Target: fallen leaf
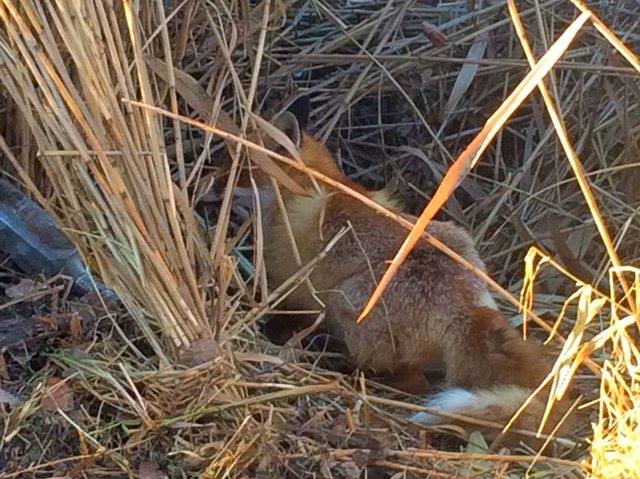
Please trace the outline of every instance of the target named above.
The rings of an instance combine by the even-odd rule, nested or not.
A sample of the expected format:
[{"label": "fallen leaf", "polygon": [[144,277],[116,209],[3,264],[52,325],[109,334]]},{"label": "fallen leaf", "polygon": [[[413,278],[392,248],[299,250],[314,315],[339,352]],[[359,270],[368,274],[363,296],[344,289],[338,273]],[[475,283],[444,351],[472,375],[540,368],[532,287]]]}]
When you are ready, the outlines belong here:
[{"label": "fallen leaf", "polygon": [[362,474],[363,468],[358,465],[355,461],[342,461],[340,464],[340,471],[345,478],[352,479],[358,479],[363,476]]},{"label": "fallen leaf", "polygon": [[470,435],[468,439],[466,448],[463,450],[468,453],[487,454],[489,447],[482,433],[478,431],[473,431]]},{"label": "fallen leaf", "polygon": [[[453,86],[448,100],[444,108],[444,112],[445,116],[452,114],[471,85],[479,68],[479,64],[475,63],[465,63],[460,70]],[[488,32],[485,32],[477,36],[477,37],[468,52],[466,59],[474,61],[482,59],[484,57],[489,38]]]},{"label": "fallen leaf", "polygon": [[281,366],[285,363],[281,358],[267,354],[260,353],[246,352],[238,352],[233,355],[240,361],[275,364],[276,365]]},{"label": "fallen leaf", "polygon": [[7,368],[6,362],[4,356],[4,354],[0,353],[0,378],[4,379],[5,380],[9,380],[9,374]]},{"label": "fallen leaf", "polygon": [[74,314],[77,314],[80,320],[83,325],[91,324],[97,320],[96,313],[93,307],[89,304],[78,303],[75,307]]},{"label": "fallen leaf", "polygon": [[447,42],[447,38],[445,34],[441,32],[437,26],[427,21],[423,21],[421,25],[424,33],[434,46],[439,47],[446,46]]},{"label": "fallen leaf", "polygon": [[68,411],[74,409],[74,394],[67,380],[63,380],[59,378],[50,378],[47,382],[47,388],[41,402],[42,407],[46,410],[51,411],[55,411],[59,409],[63,411]]},{"label": "fallen leaf", "polygon": [[37,321],[48,325],[56,329],[61,326],[63,322],[60,317],[54,314],[48,314],[44,315],[36,315],[32,318]]},{"label": "fallen leaf", "polygon": [[[333,477],[329,463],[329,462],[326,457],[322,457],[320,465],[320,469],[321,477],[324,479],[334,478]],[[335,461],[331,461],[332,464],[335,464]]]},{"label": "fallen leaf", "polygon": [[82,338],[82,323],[81,318],[78,312],[73,312],[71,316],[70,325],[72,339],[75,343],[79,342]]},{"label": "fallen leaf", "polygon": [[361,469],[364,468],[369,465],[370,461],[370,455],[362,451],[356,451],[353,455],[353,461],[355,465],[356,466]]},{"label": "fallen leaf", "polygon": [[[488,453],[489,449],[484,437],[479,431],[475,431],[470,434],[466,448],[464,448],[465,453],[476,454],[479,456]],[[476,476],[487,476],[494,472],[493,465],[490,461],[474,460],[469,466]]]},{"label": "fallen leaf", "polygon": [[164,473],[158,469],[154,463],[147,461],[140,464],[137,473],[138,479],[166,479],[168,476]]},{"label": "fallen leaf", "polygon": [[6,296],[12,299],[16,299],[25,297],[30,295],[38,291],[39,289],[34,281],[29,279],[21,279],[19,283],[6,288],[5,291]]},{"label": "fallen leaf", "polygon": [[212,338],[201,338],[193,342],[189,347],[188,347],[181,352],[180,357],[181,363],[187,366],[192,367],[198,366],[216,358],[221,355],[221,350],[217,342]]}]

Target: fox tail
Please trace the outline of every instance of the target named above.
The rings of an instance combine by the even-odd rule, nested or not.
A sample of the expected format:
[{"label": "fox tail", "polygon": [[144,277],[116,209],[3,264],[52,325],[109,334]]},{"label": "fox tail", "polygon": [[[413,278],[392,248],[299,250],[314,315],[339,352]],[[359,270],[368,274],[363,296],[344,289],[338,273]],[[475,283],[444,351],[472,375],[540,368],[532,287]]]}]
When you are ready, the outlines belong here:
[{"label": "fox tail", "polygon": [[[529,397],[532,391],[526,388],[515,386],[499,386],[491,389],[471,390],[460,388],[450,388],[437,393],[431,396],[425,401],[424,406],[434,412],[419,412],[411,416],[410,421],[416,423],[427,425],[438,425],[450,422],[448,418],[435,413],[440,412],[466,416],[494,422],[505,422],[509,420]],[[528,409],[534,408],[539,413],[544,406],[541,400],[534,398]]]}]

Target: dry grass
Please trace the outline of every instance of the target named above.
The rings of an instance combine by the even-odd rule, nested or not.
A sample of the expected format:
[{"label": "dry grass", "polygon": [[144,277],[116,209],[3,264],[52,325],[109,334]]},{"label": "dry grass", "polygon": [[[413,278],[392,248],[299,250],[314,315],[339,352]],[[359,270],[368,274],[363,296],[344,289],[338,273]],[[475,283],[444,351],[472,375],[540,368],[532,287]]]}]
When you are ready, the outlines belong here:
[{"label": "dry grass", "polygon": [[[638,448],[638,281],[636,271],[620,265],[638,265],[639,98],[638,2],[601,2],[593,12],[576,0],[576,6],[555,0],[517,2],[444,2],[218,2],[206,0],[70,1],[2,0],[0,65],[5,113],[0,144],[6,168],[57,216],[94,270],[120,295],[128,312],[100,312],[96,327],[70,345],[58,343],[45,365],[10,385],[23,401],[5,409],[2,447],[8,462],[6,477],[138,475],[157,469],[173,477],[358,477],[364,471],[374,477],[521,477],[526,470],[536,477],[633,477]],[[551,439],[545,450],[485,450],[478,434],[463,442],[433,437],[405,423],[406,413],[419,407],[365,379],[328,371],[313,351],[271,345],[254,327],[277,303],[280,292],[267,291],[256,218],[233,206],[233,192],[238,173],[248,159],[287,183],[277,165],[286,159],[255,146],[251,133],[264,126],[251,112],[268,118],[299,90],[312,95],[312,131],[327,141],[351,177],[373,188],[389,184],[415,213],[427,204],[421,228],[444,206],[444,214],[471,229],[504,300],[504,308],[519,324],[518,295],[522,290],[526,313],[564,343],[555,380],[559,395],[567,378],[575,375],[587,419],[571,437]],[[573,24],[578,35],[572,42],[555,42]]]}]

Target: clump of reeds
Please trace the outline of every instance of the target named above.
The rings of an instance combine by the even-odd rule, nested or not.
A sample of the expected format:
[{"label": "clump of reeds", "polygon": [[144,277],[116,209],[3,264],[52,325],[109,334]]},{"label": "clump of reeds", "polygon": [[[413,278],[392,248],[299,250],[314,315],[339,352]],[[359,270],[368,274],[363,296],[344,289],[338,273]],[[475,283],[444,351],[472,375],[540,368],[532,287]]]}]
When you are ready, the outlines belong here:
[{"label": "clump of reeds", "polygon": [[[160,357],[165,358],[166,352],[211,334],[212,327],[206,309],[209,294],[218,286],[206,280],[211,268],[208,251],[188,198],[179,124],[174,125],[177,169],[168,163],[163,126],[156,116],[122,103],[123,98],[150,102],[167,95],[175,101],[175,91],[153,83],[144,60],[145,42],[140,30],[162,10],[161,3],[152,2],[136,11],[132,2],[3,2],[0,8],[5,36],[1,54],[3,84],[32,135],[23,139],[37,143],[39,164],[54,192],[47,202],[92,267],[115,289]],[[163,48],[164,54],[172,55],[165,27],[161,23],[154,49]],[[31,184],[27,171],[17,157],[12,163],[25,183]],[[165,336],[165,344],[158,339],[159,325]],[[12,159],[11,152],[4,148],[5,154]]]},{"label": "clump of reeds", "polygon": [[615,477],[637,477],[637,459],[640,454],[640,350],[638,346],[638,327],[640,327],[637,314],[630,313],[624,306],[628,298],[637,309],[637,303],[640,272],[634,268],[620,268],[619,272],[629,278],[632,289],[629,296],[620,298],[612,297],[615,301],[610,326],[599,335],[606,335],[607,343],[607,357],[603,364],[599,395],[599,415],[594,427],[591,449],[590,470],[592,477],[602,478]]}]

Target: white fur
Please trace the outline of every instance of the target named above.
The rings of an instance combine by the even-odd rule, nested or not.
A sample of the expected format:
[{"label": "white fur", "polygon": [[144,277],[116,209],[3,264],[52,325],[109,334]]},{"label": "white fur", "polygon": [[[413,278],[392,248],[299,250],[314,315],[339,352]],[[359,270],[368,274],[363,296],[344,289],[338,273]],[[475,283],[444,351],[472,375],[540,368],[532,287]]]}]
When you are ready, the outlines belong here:
[{"label": "white fur", "polygon": [[495,300],[489,291],[485,289],[483,290],[478,299],[476,304],[477,306],[486,307],[493,310],[498,310],[497,304]]},{"label": "white fur", "polygon": [[[502,386],[487,390],[472,391],[460,388],[447,389],[430,397],[424,404],[425,407],[435,412],[451,413],[480,418],[486,420],[504,420],[511,416],[524,402],[530,394],[529,390],[514,386]],[[435,425],[448,422],[448,418],[425,412],[419,412],[410,417],[411,422],[429,425]]]},{"label": "white fur", "polygon": [[266,210],[271,208],[275,201],[275,195],[272,188],[263,186],[263,187],[258,188],[258,192],[260,200],[260,205],[262,209]]},{"label": "white fur", "polygon": [[401,208],[399,202],[392,198],[388,190],[384,189],[373,191],[372,198],[373,200],[382,206],[393,211]]},{"label": "white fur", "polygon": [[293,225],[307,226],[310,218],[313,218],[316,213],[322,210],[326,203],[326,197],[323,195],[315,195],[311,196],[305,197],[300,196],[295,198],[287,204],[287,213],[290,223]]},{"label": "white fur", "polygon": [[[236,205],[243,207],[249,210],[253,208],[254,204],[254,190],[250,187],[245,187],[237,186],[234,190],[234,200]],[[271,208],[274,202],[274,194],[272,188],[267,186],[268,187],[259,187],[257,191],[259,196],[261,210],[266,211]]]},{"label": "white fur", "polygon": [[[424,406],[429,409],[449,413],[459,413],[459,409],[467,409],[475,405],[477,398],[473,392],[459,388],[454,388],[436,394],[432,397],[425,401]],[[444,418],[435,414],[424,412],[419,412],[411,416],[410,421],[428,425],[433,425],[441,423]]]}]

